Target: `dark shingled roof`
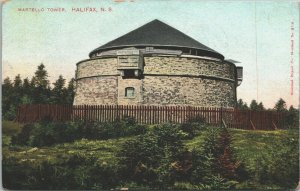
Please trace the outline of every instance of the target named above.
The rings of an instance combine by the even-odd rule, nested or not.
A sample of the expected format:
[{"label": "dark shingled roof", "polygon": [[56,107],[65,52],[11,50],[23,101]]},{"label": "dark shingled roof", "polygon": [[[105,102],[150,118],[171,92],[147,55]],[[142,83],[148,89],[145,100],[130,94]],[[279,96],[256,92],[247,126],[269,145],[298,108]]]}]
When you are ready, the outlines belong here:
[{"label": "dark shingled roof", "polygon": [[217,58],[224,59],[224,56],[210,48],[202,44],[190,37],[178,30],[158,20],[154,20],[122,36],[105,44],[94,50],[89,54],[90,56],[94,53],[98,51],[108,50],[116,48],[135,46],[139,46],[146,47],[144,46],[163,47],[171,47],[190,48],[200,50],[205,53],[204,55],[211,56]]}]

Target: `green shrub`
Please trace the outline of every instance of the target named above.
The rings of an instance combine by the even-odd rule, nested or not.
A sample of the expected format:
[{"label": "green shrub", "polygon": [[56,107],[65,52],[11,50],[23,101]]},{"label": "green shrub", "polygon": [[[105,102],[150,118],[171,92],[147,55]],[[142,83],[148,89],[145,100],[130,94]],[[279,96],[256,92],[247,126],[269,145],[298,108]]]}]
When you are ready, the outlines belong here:
[{"label": "green shrub", "polygon": [[127,117],[125,117],[121,120],[117,120],[113,122],[86,122],[84,125],[84,132],[85,138],[90,139],[107,139],[119,137],[136,135],[145,133],[147,130],[145,125],[141,125],[137,124],[133,118]]},{"label": "green shrub", "polygon": [[123,172],[124,179],[128,182],[132,181],[136,182],[140,185],[146,185],[154,188],[165,189],[171,187],[180,173],[176,167],[177,167],[184,163],[181,160],[181,154],[185,151],[182,140],[187,135],[181,131],[177,125],[167,124],[157,125],[145,134],[139,135],[136,139],[125,142],[117,154],[119,158],[119,164],[126,167]]},{"label": "green shrub", "polygon": [[88,156],[81,154],[72,154],[64,156],[64,160],[46,160],[38,163],[27,161],[29,162],[21,162],[14,158],[4,158],[3,163],[3,184],[4,188],[16,190],[80,190],[103,189],[108,190],[117,187],[120,183],[119,173],[120,169],[115,162],[99,162],[97,158]]},{"label": "green shrub", "polygon": [[79,121],[75,122],[48,122],[44,121],[44,122],[34,124],[34,128],[32,129],[30,138],[29,143],[29,145],[34,146],[49,146],[55,144],[74,141],[74,140],[82,138],[83,134],[83,122]]},{"label": "green shrub", "polygon": [[106,139],[119,137],[136,135],[145,133],[147,130],[145,125],[136,124],[134,120],[130,118],[125,118],[124,120],[120,120],[113,122],[107,122],[103,123],[97,122],[86,122],[82,121],[66,122],[51,122],[45,119],[45,120],[39,123],[25,125],[22,129],[20,133],[12,138],[12,143],[14,144],[36,146],[49,146],[55,144],[69,142],[79,139],[83,138],[92,139]]},{"label": "green shrub", "polygon": [[253,174],[252,179],[259,184],[263,184],[276,185],[283,188],[294,188],[297,186],[299,178],[299,153],[298,138],[290,138],[288,139],[283,139],[280,143],[274,142],[274,145],[266,147],[264,151],[257,156],[256,161],[256,166],[254,170],[249,172]]},{"label": "green shrub", "polygon": [[245,180],[248,178],[247,175],[244,170],[244,166],[241,165],[242,163],[236,159],[236,155],[232,147],[232,139],[230,134],[226,128],[222,128],[217,142],[216,151],[216,161],[215,165],[216,171],[219,174],[224,178],[228,180],[239,180],[237,179]]},{"label": "green shrub", "polygon": [[3,115],[3,119],[10,121],[12,121],[16,119],[16,106],[12,105],[8,108],[10,109],[1,115]]},{"label": "green shrub", "polygon": [[29,145],[29,141],[31,134],[31,132],[34,128],[34,124],[28,124],[24,125],[22,129],[17,135],[13,135],[11,141],[12,144],[15,145]]},{"label": "green shrub", "polygon": [[188,134],[187,138],[191,138],[195,137],[196,134],[200,132],[199,131],[203,130],[207,125],[204,118],[201,116],[197,115],[197,116],[192,117],[188,119],[185,123],[181,124],[180,129],[184,132]]},{"label": "green shrub", "polygon": [[181,153],[181,152],[183,148],[183,139],[188,136],[188,135],[181,130],[178,125],[168,123],[166,124],[159,125],[155,126],[152,130],[152,133],[157,136],[158,140],[158,145],[162,148],[168,148],[173,156],[176,156],[176,154]]},{"label": "green shrub", "polygon": [[195,184],[201,183],[206,187],[210,189],[231,189],[237,184],[239,180],[244,180],[248,178],[247,174],[244,167],[243,163],[237,160],[234,151],[231,147],[231,137],[229,133],[226,128],[218,129],[220,128],[212,128],[208,129],[208,133],[204,140],[204,142],[202,146],[202,150],[193,150],[193,166],[191,172],[191,182]]},{"label": "green shrub", "polygon": [[215,174],[214,163],[216,162],[216,158],[217,152],[216,154],[217,143],[219,135],[219,128],[208,128],[206,136],[202,145],[200,145],[201,149],[202,150],[195,150],[195,148],[192,152],[192,159],[193,165],[191,171],[191,182],[195,184],[200,183],[208,184],[210,181],[210,177]]},{"label": "green shrub", "polygon": [[[120,164],[128,167],[124,173],[126,177],[132,177],[136,176],[135,180],[142,183],[142,176],[139,175],[142,174],[150,167],[155,167],[155,168],[159,166],[159,161],[163,153],[163,149],[158,144],[158,137],[152,133],[148,133],[145,135],[139,135],[136,139],[127,141],[123,144],[120,150],[117,154],[118,157],[120,157]],[[138,178],[141,177],[141,179]]]},{"label": "green shrub", "polygon": [[24,125],[17,122],[11,121],[4,121],[6,120],[2,121],[2,134],[7,136],[11,136],[16,135],[21,131]]}]

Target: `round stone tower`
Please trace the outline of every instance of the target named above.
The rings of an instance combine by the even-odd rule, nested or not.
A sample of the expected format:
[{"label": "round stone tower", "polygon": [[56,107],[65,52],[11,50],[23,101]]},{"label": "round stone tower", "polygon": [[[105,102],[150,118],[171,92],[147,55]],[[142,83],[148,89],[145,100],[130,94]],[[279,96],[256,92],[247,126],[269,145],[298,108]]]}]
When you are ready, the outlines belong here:
[{"label": "round stone tower", "polygon": [[179,31],[160,21],[154,20],[94,50],[89,54],[90,59],[84,60],[77,63],[76,78],[76,93],[74,101],[74,105],[98,105],[102,104],[117,105],[183,105],[213,107],[234,107],[236,103],[236,89],[242,80],[242,67],[235,67],[236,61],[230,60],[225,60],[223,55],[211,49]]}]

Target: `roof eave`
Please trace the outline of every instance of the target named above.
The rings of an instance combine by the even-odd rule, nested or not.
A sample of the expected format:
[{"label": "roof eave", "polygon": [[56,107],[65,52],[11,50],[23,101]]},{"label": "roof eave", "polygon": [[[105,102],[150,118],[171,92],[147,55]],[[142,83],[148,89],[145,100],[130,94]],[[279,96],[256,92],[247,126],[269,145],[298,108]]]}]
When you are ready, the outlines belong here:
[{"label": "roof eave", "polygon": [[220,59],[223,60],[224,60],[225,57],[221,54],[215,51],[207,50],[208,49],[203,49],[196,47],[179,46],[177,45],[169,45],[151,44],[131,44],[129,45],[112,46],[108,47],[100,47],[96,49],[95,49],[89,53],[89,57],[96,52],[101,51],[114,49],[119,48],[132,47],[137,46],[141,46],[148,47],[146,46],[159,47],[170,47],[183,48],[187,48],[194,49],[206,52],[208,52],[213,55],[215,55],[215,57]]}]

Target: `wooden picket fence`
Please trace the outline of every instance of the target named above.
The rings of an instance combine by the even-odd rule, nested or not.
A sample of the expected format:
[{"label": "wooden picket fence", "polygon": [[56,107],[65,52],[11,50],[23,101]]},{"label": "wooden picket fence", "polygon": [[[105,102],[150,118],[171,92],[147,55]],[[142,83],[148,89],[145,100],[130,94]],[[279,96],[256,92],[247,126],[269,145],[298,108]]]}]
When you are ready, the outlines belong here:
[{"label": "wooden picket fence", "polygon": [[67,121],[82,120],[89,121],[110,122],[128,117],[134,118],[137,123],[142,124],[154,124],[167,123],[167,122],[183,124],[193,119],[201,119],[209,124],[216,125],[223,125],[229,128],[260,130],[273,130],[279,128],[284,128],[284,114],[279,112],[271,111],[244,111],[233,109],[202,107],[180,106],[159,106],[137,105],[139,106],[127,105],[59,105],[38,104],[36,105],[22,105],[18,108],[16,120],[21,123],[32,123],[47,119],[51,121]]}]

